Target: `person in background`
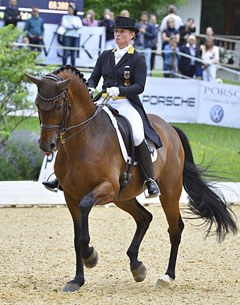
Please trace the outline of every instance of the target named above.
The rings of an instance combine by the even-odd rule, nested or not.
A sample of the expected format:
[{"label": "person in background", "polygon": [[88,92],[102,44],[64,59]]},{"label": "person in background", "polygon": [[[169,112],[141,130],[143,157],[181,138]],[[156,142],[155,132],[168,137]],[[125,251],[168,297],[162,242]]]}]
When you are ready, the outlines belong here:
[{"label": "person in background", "polygon": [[154,68],[155,62],[155,60],[156,53],[158,42],[159,25],[157,22],[157,18],[155,14],[151,14],[150,17],[150,23],[152,26],[153,30],[153,34],[154,36],[151,43],[151,72]]},{"label": "person in background", "polygon": [[179,59],[180,57],[179,53],[179,49],[177,45],[177,40],[175,35],[171,35],[169,39],[169,43],[164,47],[165,56],[164,57],[164,71],[168,73],[164,73],[164,77],[167,78],[175,78],[178,70]]},{"label": "person in background", "polygon": [[64,67],[67,63],[68,57],[70,57],[71,61],[71,65],[74,66],[76,61],[78,51],[76,50],[79,46],[79,38],[80,30],[82,26],[82,22],[79,16],[77,16],[77,9],[75,4],[74,3],[70,3],[68,9],[68,14],[63,16],[62,19],[61,24],[65,29],[66,31],[63,38],[63,46],[65,47],[69,47],[74,48],[76,49],[71,49],[65,48],[63,52],[63,56],[62,61]]},{"label": "person in background", "polygon": [[202,74],[203,80],[208,81],[215,81],[216,79],[217,66],[215,65],[219,63],[219,49],[218,47],[214,45],[214,41],[212,37],[207,37],[206,40],[205,45],[201,47],[202,53],[203,66],[203,70]]},{"label": "person in background", "polygon": [[188,39],[189,36],[193,33],[195,33],[196,29],[193,18],[188,18],[188,19],[185,25],[180,26],[179,31],[180,35],[180,39],[179,46],[180,47],[187,43]]},{"label": "person in background", "polygon": [[[163,50],[164,51],[165,47],[170,41],[170,37],[173,36],[175,37],[177,44],[178,44],[180,40],[180,36],[179,32],[175,27],[175,22],[173,18],[171,16],[167,21],[166,27],[162,32],[162,52]],[[163,53],[162,56],[164,60],[164,57],[165,56],[164,52]]]},{"label": "person in background", "polygon": [[136,24],[136,26],[139,30],[135,40],[134,45],[135,46],[137,50],[141,51],[144,55],[146,60],[147,68],[147,73],[148,77],[150,75],[151,67],[151,54],[152,40],[154,37],[154,33],[153,28],[149,22],[149,16],[148,12],[144,11],[141,14],[141,18],[140,16],[141,21]]},{"label": "person in background", "polygon": [[[44,45],[43,39],[44,31],[44,22],[43,18],[39,16],[39,9],[37,6],[33,6],[32,9],[32,17],[26,20],[24,28],[25,33],[26,31],[26,36],[28,37],[30,44],[39,45]],[[29,48],[33,51],[41,51],[41,48],[33,46],[32,46]]]},{"label": "person in background", "polygon": [[17,26],[18,21],[22,20],[21,19],[20,11],[19,10],[17,7],[17,0],[10,0],[9,2],[9,6],[7,7],[6,8],[4,12],[4,19],[3,17],[4,22],[4,26],[10,25]]},{"label": "person in background", "polygon": [[194,58],[199,58],[199,49],[196,44],[196,38],[193,34],[187,37],[187,43],[182,45],[180,48],[180,52],[192,57],[185,57],[185,56],[181,54],[181,57],[179,61],[179,68],[181,72],[182,75],[193,78],[196,74],[196,69],[199,65],[200,63]]},{"label": "person in background", "polygon": [[205,44],[207,38],[209,37],[213,39],[214,42],[214,36],[215,34],[213,28],[209,26],[209,27],[206,28],[205,33],[206,37],[201,38],[200,43],[200,48],[202,48]]},{"label": "person in background", "polygon": [[99,26],[104,26],[106,30],[106,43],[105,48],[106,50],[113,49],[116,45],[115,46],[114,35],[114,31],[113,27],[114,25],[114,21],[112,16],[113,16],[110,10],[109,9],[105,9],[104,11],[102,20],[99,22]]},{"label": "person in background", "polygon": [[169,5],[168,10],[168,15],[164,17],[161,23],[160,28],[161,33],[167,26],[167,21],[170,19],[168,18],[173,18],[175,22],[175,27],[177,31],[183,24],[181,17],[177,15],[177,11],[175,6],[173,5]]},{"label": "person in background", "polygon": [[120,16],[125,17],[130,17],[130,14],[128,10],[123,10],[120,12]]},{"label": "person in background", "polygon": [[91,9],[86,12],[86,16],[83,20],[82,22],[84,26],[98,26],[98,20],[95,19],[95,11],[92,9]]}]

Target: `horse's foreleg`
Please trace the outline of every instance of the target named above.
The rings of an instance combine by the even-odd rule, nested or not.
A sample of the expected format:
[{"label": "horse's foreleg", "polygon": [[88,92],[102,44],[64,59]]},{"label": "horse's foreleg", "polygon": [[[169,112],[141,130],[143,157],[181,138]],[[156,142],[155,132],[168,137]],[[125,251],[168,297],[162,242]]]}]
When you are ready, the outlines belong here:
[{"label": "horse's foreleg", "polygon": [[80,202],[80,204],[76,204],[67,194],[65,194],[66,202],[67,200],[69,210],[72,216],[74,225],[74,243],[76,258],[76,274],[73,280],[69,281],[64,287],[63,291],[74,291],[78,290],[84,283],[84,272],[83,263],[88,267],[92,267],[96,265],[97,261],[97,254],[92,247],[89,247],[89,243],[90,239],[88,227],[88,217],[94,202],[93,196],[89,192]]},{"label": "horse's foreleg", "polygon": [[176,199],[161,195],[161,201],[169,226],[168,231],[170,239],[171,245],[170,255],[169,260],[168,266],[164,276],[159,279],[156,284],[157,287],[165,287],[169,286],[171,282],[175,279],[175,274],[176,262],[178,253],[179,245],[180,245],[182,232],[184,228],[184,224],[181,217],[179,210],[179,203]]},{"label": "horse's foreleg", "polygon": [[144,280],[146,276],[146,269],[143,263],[138,260],[139,247],[147,230],[152,219],[152,214],[146,210],[143,206],[141,206],[135,198],[125,202],[117,202],[116,205],[120,208],[127,212],[133,217],[136,222],[137,226],[135,234],[131,243],[127,251],[127,255],[129,256],[130,262],[130,268],[133,275],[135,281],[139,282]]}]

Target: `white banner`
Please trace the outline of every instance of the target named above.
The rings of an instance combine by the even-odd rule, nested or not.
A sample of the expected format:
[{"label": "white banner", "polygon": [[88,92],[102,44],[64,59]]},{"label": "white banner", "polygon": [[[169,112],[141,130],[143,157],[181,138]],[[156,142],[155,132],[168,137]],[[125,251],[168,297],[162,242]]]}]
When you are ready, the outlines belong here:
[{"label": "white banner", "polygon": [[174,122],[196,122],[198,113],[199,101],[199,81],[195,80],[189,80],[162,78],[148,77],[147,80],[144,92],[141,96],[141,100],[147,113],[155,114],[160,116],[167,121]]},{"label": "white banner", "polygon": [[229,127],[240,128],[240,86],[236,86],[224,84],[219,84],[210,82],[206,82],[200,81],[200,104],[197,121],[199,123]]},{"label": "white banner", "polygon": [[160,116],[168,122],[181,122],[179,123],[189,122],[223,126],[229,127],[240,128],[240,86],[224,84],[220,84],[213,82],[208,82],[197,80],[189,80],[162,78],[148,77],[147,80],[144,92],[141,96],[142,102],[147,113],[155,114]]}]

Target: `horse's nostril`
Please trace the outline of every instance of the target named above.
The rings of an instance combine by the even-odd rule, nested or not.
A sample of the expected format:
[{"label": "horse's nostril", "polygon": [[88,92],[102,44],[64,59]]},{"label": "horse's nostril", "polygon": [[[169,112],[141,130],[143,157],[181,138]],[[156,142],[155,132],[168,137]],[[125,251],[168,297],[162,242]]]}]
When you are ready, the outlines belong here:
[{"label": "horse's nostril", "polygon": [[57,146],[56,145],[55,143],[51,143],[50,146],[51,149],[53,149]]}]

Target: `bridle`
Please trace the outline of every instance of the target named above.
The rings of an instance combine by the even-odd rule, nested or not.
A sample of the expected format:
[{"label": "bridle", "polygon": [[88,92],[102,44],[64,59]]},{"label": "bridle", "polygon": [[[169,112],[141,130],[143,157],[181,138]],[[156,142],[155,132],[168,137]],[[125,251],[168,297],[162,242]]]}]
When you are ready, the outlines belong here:
[{"label": "bridle", "polygon": [[[105,98],[103,102],[99,105],[97,107],[95,111],[89,118],[82,122],[78,123],[78,124],[67,127],[67,120],[69,116],[70,112],[71,105],[68,100],[67,95],[67,90],[64,90],[64,91],[57,95],[53,97],[49,98],[47,98],[41,95],[39,91],[38,91],[37,95],[41,100],[45,102],[49,102],[54,101],[54,104],[62,98],[63,98],[63,115],[60,123],[58,124],[46,124],[41,122],[41,120],[40,120],[40,124],[41,130],[45,130],[49,131],[54,130],[59,130],[58,138],[59,138],[62,144],[64,144],[78,134],[84,130],[92,121],[103,108],[106,104],[109,99],[108,97]],[[54,74],[47,74],[47,75],[43,77],[49,79],[56,81],[62,81],[62,79],[58,76]],[[74,133],[68,136],[64,137],[67,132],[74,129],[79,127],[82,127]],[[51,111],[49,110],[53,109],[54,105],[49,109],[45,111]],[[40,119],[40,115],[39,118]]]}]

